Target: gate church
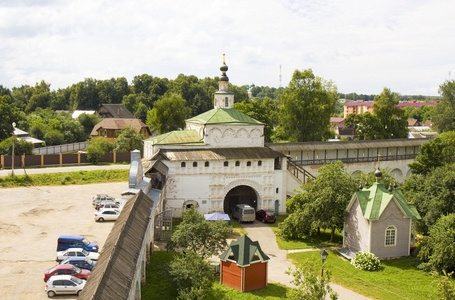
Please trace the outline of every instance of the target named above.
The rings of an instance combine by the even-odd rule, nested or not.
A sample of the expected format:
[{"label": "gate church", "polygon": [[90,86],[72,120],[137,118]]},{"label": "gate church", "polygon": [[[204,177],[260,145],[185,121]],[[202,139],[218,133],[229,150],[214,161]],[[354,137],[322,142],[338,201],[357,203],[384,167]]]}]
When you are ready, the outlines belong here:
[{"label": "gate church", "polygon": [[223,56],[223,63],[220,69],[222,73],[219,79],[219,90],[214,93],[214,108],[206,112],[187,120],[185,130],[172,131],[149,139],[144,142],[144,158],[150,163],[145,168],[145,176],[150,177],[153,184],[163,189],[163,209],[172,209],[174,216],[180,215],[182,210],[192,206],[202,213],[223,212],[228,214],[237,203],[248,204],[256,209],[266,209],[281,213],[285,213],[285,202],[287,197],[295,194],[294,189],[298,189],[301,182],[295,178],[289,179],[286,156],[264,145],[264,124],[234,109],[234,93],[229,90],[229,80],[226,74],[228,69]]}]

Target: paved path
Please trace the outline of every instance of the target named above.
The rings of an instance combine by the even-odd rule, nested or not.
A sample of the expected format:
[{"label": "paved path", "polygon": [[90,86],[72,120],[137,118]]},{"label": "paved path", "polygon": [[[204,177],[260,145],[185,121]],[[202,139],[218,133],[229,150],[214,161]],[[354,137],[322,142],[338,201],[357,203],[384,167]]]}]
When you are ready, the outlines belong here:
[{"label": "paved path", "polygon": [[[120,169],[129,169],[131,165],[127,164],[117,164],[115,165],[91,165],[75,166],[71,166],[53,167],[39,168],[25,169],[26,174],[38,174],[47,173],[68,172],[72,172],[84,170],[88,171],[97,170]],[[5,176],[11,175],[11,169],[0,169],[0,177]],[[14,168],[14,175],[24,175],[24,169],[22,168],[15,169]]]},{"label": "paved path", "polygon": [[[292,276],[285,274],[289,267],[295,267],[291,262],[287,260],[287,254],[293,252],[297,252],[300,250],[280,250],[276,242],[276,237],[270,226],[257,221],[251,224],[241,224],[248,233],[249,238],[254,241],[258,241],[263,251],[270,257],[268,277],[270,283],[277,282],[290,287],[295,287],[291,282]],[[364,300],[368,298],[343,287],[332,283],[331,285],[332,289],[338,293],[339,299],[360,300]],[[308,251],[315,250],[317,249],[307,249],[299,251]]]}]

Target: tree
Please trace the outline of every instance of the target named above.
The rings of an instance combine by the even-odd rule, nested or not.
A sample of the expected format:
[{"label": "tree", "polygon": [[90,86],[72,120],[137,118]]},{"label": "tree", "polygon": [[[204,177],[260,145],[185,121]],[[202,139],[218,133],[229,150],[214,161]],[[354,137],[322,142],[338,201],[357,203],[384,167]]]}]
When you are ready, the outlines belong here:
[{"label": "tree", "polygon": [[95,125],[99,123],[102,119],[95,114],[91,114],[81,113],[77,118],[77,120],[83,128],[84,134],[85,132],[84,139],[85,141],[89,136],[91,132]]},{"label": "tree", "polygon": [[[318,232],[320,228],[327,228],[331,229],[331,236],[330,240],[332,242],[336,228],[342,230],[344,223],[345,210],[357,186],[357,182],[346,172],[344,165],[340,160],[336,162],[326,164],[318,170],[319,174],[315,180],[310,181],[302,186],[303,192],[298,193],[287,201],[287,208],[293,213],[284,222],[280,224],[281,234],[285,237],[300,237],[307,234],[311,235]],[[300,228],[304,232],[294,232]]]},{"label": "tree", "polygon": [[0,141],[5,139],[11,137],[13,132],[13,128],[12,123],[15,122],[17,123],[25,118],[23,113],[16,107],[12,103],[12,97],[8,95],[3,95],[5,96],[0,96]]},{"label": "tree", "polygon": [[455,271],[455,215],[454,213],[444,216],[442,216],[430,230],[429,236],[424,237],[423,245],[418,253],[418,257],[422,262],[418,267],[426,271],[434,271],[441,273],[444,271],[448,273]]},{"label": "tree", "polygon": [[154,103],[154,108],[148,111],[147,116],[147,125],[152,129],[157,128],[160,134],[168,132],[174,130],[180,129],[185,127],[185,119],[189,118],[191,111],[188,107],[185,106],[185,101],[181,95],[175,94],[167,94],[160,99]]},{"label": "tree", "polygon": [[[23,154],[28,155],[32,155],[34,147],[32,143],[25,140],[14,137],[14,144],[15,148],[14,149],[15,155],[21,155]],[[12,143],[13,137],[10,137],[0,142],[0,155],[11,155],[12,153]]]},{"label": "tree", "polygon": [[403,138],[407,138],[408,134],[408,124],[407,119],[406,112],[397,106],[399,103],[398,95],[385,87],[381,94],[374,98],[373,110],[374,114],[378,119],[380,124],[381,131],[377,134],[380,139]]},{"label": "tree", "polygon": [[296,70],[293,75],[288,87],[280,98],[281,103],[280,112],[280,126],[284,129],[280,132],[283,134],[282,139],[293,142],[320,141],[326,139],[330,136],[330,117],[334,110],[337,100],[337,90],[335,85],[330,81],[326,81],[321,78],[314,75],[312,69],[302,71]]},{"label": "tree", "polygon": [[196,252],[191,251],[174,259],[170,264],[169,273],[172,280],[178,288],[179,295],[178,299],[192,299],[196,300],[201,299],[207,299],[212,285],[215,278],[215,272],[211,266],[201,257]]},{"label": "tree", "polygon": [[113,151],[114,146],[112,143],[105,139],[101,137],[94,137],[96,138],[91,138],[89,141],[89,145],[86,149],[87,159],[90,163],[95,164],[97,164],[101,159],[104,155],[105,153]]},{"label": "tree", "polygon": [[193,207],[182,212],[182,222],[177,227],[168,245],[168,249],[173,249],[176,247],[182,248],[188,251],[192,251],[199,254],[203,258],[217,254],[227,247],[227,239],[230,233],[232,233],[232,229],[227,222],[222,220],[216,221],[208,221],[204,219],[203,215],[199,214]]},{"label": "tree", "polygon": [[338,299],[338,294],[332,290],[329,284],[330,280],[330,274],[327,270],[322,277],[316,276],[312,270],[315,268],[314,264],[307,261],[306,264],[302,264],[298,266],[294,269],[290,269],[285,273],[293,276],[295,278],[290,282],[295,285],[297,289],[292,289],[290,293],[289,298],[295,300],[315,300],[326,299],[326,295],[329,295],[332,300]]},{"label": "tree", "polygon": [[403,192],[408,202],[414,203],[414,204],[422,219],[422,220],[417,223],[419,231],[428,232],[441,216],[453,213],[455,213],[455,198],[454,194],[455,186],[455,163],[452,163],[436,168],[429,172],[423,175],[413,175],[406,180],[403,186]]},{"label": "tree", "polygon": [[413,174],[422,174],[424,175],[430,172],[436,168],[447,164],[455,162],[455,132],[449,131],[441,134],[432,140],[428,142],[423,144],[420,149],[419,153],[414,162],[410,163],[409,166]]},{"label": "tree", "polygon": [[359,140],[372,140],[381,138],[380,133],[382,130],[382,126],[378,118],[374,115],[369,112],[365,112],[362,114],[355,114],[353,113],[348,115],[345,120],[345,127],[350,128],[354,128],[355,134]]},{"label": "tree", "polygon": [[114,151],[119,152],[129,152],[137,149],[138,150],[142,151],[143,149],[143,142],[144,136],[135,129],[130,126],[126,127],[120,131],[120,133],[117,138],[115,143],[115,147]]},{"label": "tree", "polygon": [[439,87],[439,92],[442,97],[439,104],[437,104],[434,111],[432,120],[435,127],[439,132],[451,131],[455,131],[455,80],[447,81]]},{"label": "tree", "polygon": [[234,108],[247,115],[265,124],[264,133],[264,141],[267,143],[271,142],[271,137],[273,129],[273,125],[272,116],[273,114],[272,107],[268,106],[264,103],[262,103],[255,101],[248,103],[244,101],[244,102],[234,104]]}]

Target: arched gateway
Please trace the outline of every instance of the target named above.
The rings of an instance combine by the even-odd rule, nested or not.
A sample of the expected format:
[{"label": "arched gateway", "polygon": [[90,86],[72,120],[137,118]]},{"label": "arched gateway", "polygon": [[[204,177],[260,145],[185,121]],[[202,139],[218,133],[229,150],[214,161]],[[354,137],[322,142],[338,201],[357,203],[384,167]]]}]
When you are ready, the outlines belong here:
[{"label": "arched gateway", "polygon": [[232,213],[232,209],[238,204],[247,204],[256,209],[257,209],[258,196],[255,190],[251,187],[244,185],[240,185],[230,190],[227,194],[224,200],[224,213],[228,214]]}]

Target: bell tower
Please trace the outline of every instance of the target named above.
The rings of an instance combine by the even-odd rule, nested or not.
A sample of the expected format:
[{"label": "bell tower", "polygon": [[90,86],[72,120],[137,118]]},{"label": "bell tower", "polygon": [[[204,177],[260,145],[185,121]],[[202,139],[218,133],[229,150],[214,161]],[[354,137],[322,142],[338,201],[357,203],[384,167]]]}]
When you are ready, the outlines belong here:
[{"label": "bell tower", "polygon": [[226,74],[228,67],[225,62],[225,54],[223,54],[223,63],[220,69],[222,73],[220,78],[219,79],[219,91],[215,92],[214,95],[214,108],[216,109],[223,108],[221,109],[226,109],[233,108],[234,106],[234,93],[229,91],[229,79]]}]

